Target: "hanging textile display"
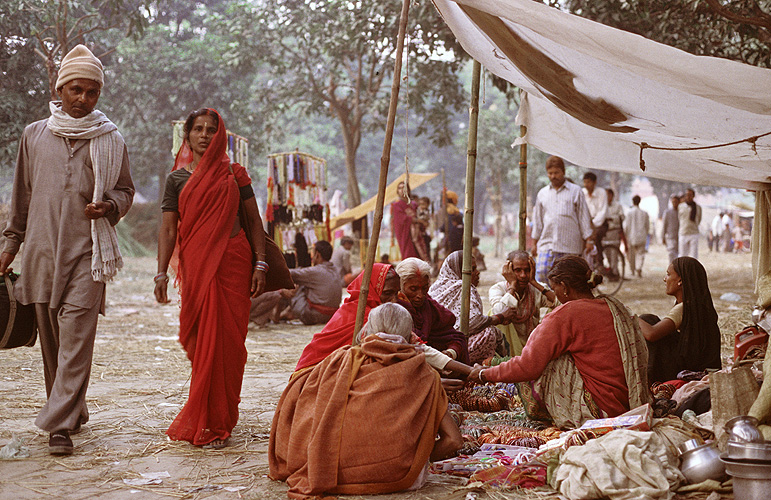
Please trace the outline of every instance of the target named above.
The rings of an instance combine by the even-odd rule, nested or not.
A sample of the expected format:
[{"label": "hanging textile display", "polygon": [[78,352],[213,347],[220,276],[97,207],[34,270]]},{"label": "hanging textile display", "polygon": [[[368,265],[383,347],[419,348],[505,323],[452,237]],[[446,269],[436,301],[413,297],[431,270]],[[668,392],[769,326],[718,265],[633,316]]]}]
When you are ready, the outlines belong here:
[{"label": "hanging textile display", "polygon": [[[249,166],[248,161],[248,140],[227,130],[227,152],[228,156],[232,162],[240,164],[248,170]],[[172,137],[173,141],[172,146],[172,155],[175,156],[181,147],[184,135],[184,121],[172,121],[173,132]]]},{"label": "hanging textile display", "polygon": [[267,205],[265,218],[268,223],[268,232],[284,252],[290,267],[306,267],[310,265],[310,259],[307,250],[320,240],[331,241],[329,209],[327,194],[327,169],[325,160],[307,153],[295,151],[268,155],[267,167]]}]

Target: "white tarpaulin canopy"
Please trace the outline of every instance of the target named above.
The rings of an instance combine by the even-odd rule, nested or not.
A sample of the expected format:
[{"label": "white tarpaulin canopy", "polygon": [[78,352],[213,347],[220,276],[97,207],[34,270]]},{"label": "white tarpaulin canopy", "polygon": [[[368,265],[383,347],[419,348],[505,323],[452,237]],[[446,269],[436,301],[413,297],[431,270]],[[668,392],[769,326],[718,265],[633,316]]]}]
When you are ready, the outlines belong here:
[{"label": "white tarpaulin canopy", "polygon": [[[464,49],[487,69],[525,91],[516,123],[527,126],[524,142],[583,167],[643,175],[675,181],[759,190],[771,188],[771,71],[720,58],[698,56],[528,0],[432,0]],[[646,170],[640,170],[641,150]]]}]

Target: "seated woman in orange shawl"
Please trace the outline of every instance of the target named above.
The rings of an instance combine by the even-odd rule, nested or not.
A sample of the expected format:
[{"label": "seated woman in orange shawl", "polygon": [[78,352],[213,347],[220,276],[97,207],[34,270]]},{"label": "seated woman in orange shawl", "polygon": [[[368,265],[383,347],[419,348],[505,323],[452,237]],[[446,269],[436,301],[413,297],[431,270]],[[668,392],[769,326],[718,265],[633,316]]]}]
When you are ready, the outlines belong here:
[{"label": "seated woman in orange shawl", "polygon": [[288,482],[290,498],[303,499],[325,494],[379,494],[419,488],[425,480],[428,460],[441,460],[454,455],[463,441],[457,426],[447,410],[448,401],[437,372],[428,365],[420,349],[409,343],[412,333],[412,318],[404,308],[396,304],[384,304],[372,310],[364,328],[366,336],[361,345],[341,347],[313,368],[298,374],[288,384],[281,397],[272,423],[269,447],[270,478]]},{"label": "seated woman in orange shawl", "polygon": [[[166,433],[171,439],[188,441],[195,445],[219,448],[224,446],[238,420],[238,407],[246,357],[245,341],[249,318],[250,298],[258,295],[265,289],[265,242],[261,219],[251,186],[251,180],[243,165],[231,164],[226,152],[227,141],[225,124],[215,110],[205,108],[191,113],[184,124],[184,143],[178,154],[173,171],[168,177],[162,206],[163,214],[158,251],[158,274],[155,278],[155,297],[159,303],[168,303],[166,272],[177,242],[179,254],[178,278],[181,300],[179,339],[193,365],[188,401]],[[248,241],[238,217],[239,198],[243,203],[254,241]],[[252,248],[257,256],[257,265],[252,266]]]}]

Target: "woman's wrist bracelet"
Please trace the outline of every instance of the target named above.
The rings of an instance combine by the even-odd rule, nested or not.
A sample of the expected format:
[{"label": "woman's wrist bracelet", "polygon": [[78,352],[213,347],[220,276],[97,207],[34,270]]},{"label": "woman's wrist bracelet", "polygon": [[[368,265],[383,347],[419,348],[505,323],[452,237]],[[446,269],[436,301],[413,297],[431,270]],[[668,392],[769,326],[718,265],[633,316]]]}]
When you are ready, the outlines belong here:
[{"label": "woman's wrist bracelet", "polygon": [[254,267],[254,271],[261,271],[266,273],[269,269],[269,265],[264,261],[259,260],[255,263]]},{"label": "woman's wrist bracelet", "polygon": [[167,280],[168,282],[168,278],[167,273],[163,272],[159,273],[153,278],[153,280],[156,284],[157,283],[161,280]]},{"label": "woman's wrist bracelet", "polygon": [[481,382],[485,383],[486,381],[484,379],[483,374],[485,370],[486,369],[481,369],[483,370],[480,370],[478,377]]}]

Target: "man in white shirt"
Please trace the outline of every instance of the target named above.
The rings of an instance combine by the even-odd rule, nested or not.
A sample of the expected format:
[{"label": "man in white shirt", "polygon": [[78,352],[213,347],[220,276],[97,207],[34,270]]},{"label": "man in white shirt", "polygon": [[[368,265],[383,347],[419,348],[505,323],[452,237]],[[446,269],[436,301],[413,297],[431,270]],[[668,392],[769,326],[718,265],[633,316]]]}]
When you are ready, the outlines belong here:
[{"label": "man in white shirt", "polygon": [[720,240],[723,233],[723,226],[722,222],[724,213],[720,212],[713,219],[711,223],[710,229],[711,239],[708,246],[710,251],[720,252]]},{"label": "man in white shirt", "polygon": [[725,212],[722,217],[721,222],[723,238],[723,248],[724,252],[729,253],[732,251],[732,245],[731,245],[733,234],[733,222],[730,213]]},{"label": "man in white shirt", "polygon": [[650,222],[649,215],[638,206],[641,200],[639,195],[633,196],[633,206],[627,215],[625,223],[624,230],[628,247],[628,258],[632,274],[641,277],[641,271],[643,264],[647,239],[650,232]]},{"label": "man in white shirt", "polygon": [[603,188],[597,187],[597,176],[592,172],[586,172],[583,177],[583,183],[584,187],[582,190],[585,197],[590,214],[593,231],[591,239],[593,240],[597,249],[597,261],[601,266],[603,263],[603,251],[602,240],[607,232],[608,228],[608,224],[606,218],[608,206],[608,200],[606,192]]},{"label": "man in white shirt", "polygon": [[532,251],[533,256],[537,258],[536,278],[544,284],[547,280],[547,275],[554,262],[565,255],[581,255],[584,250],[590,251],[593,247],[590,215],[584,195],[578,186],[566,181],[564,161],[559,157],[551,156],[546,160],[546,169],[550,184],[542,188],[538,193],[533,211],[532,237],[534,241]]},{"label": "man in white shirt", "polygon": [[678,207],[679,225],[679,248],[680,256],[689,256],[698,259],[699,225],[701,221],[702,213],[701,207],[694,201],[695,193],[693,189],[687,189],[683,200]]}]

